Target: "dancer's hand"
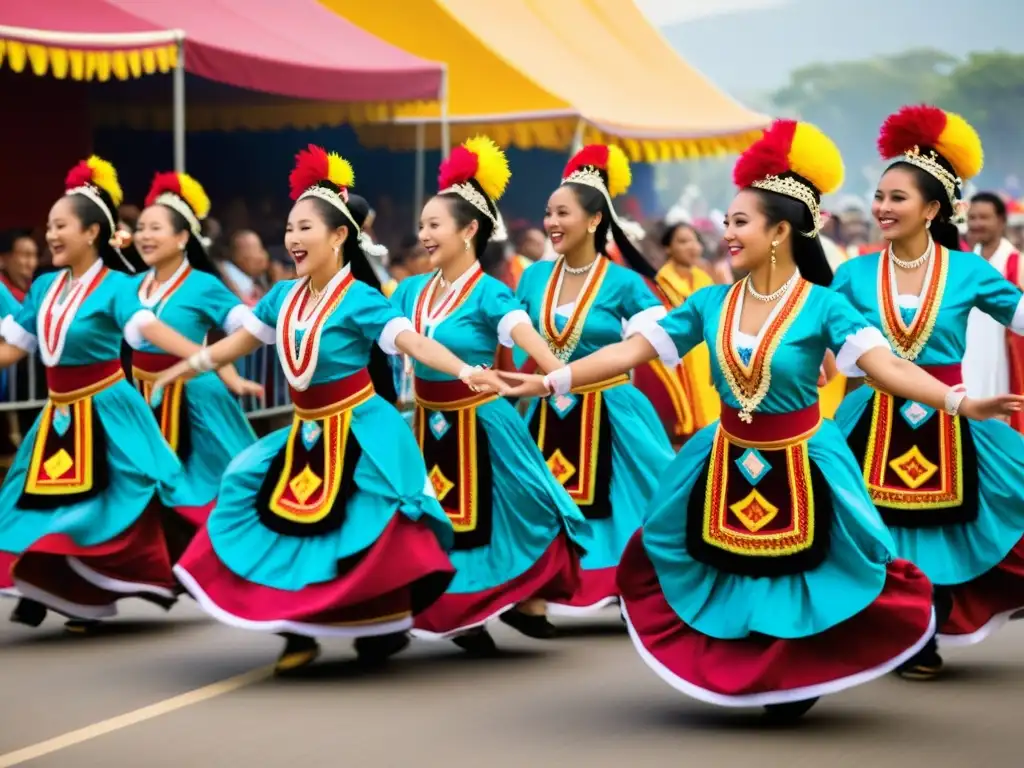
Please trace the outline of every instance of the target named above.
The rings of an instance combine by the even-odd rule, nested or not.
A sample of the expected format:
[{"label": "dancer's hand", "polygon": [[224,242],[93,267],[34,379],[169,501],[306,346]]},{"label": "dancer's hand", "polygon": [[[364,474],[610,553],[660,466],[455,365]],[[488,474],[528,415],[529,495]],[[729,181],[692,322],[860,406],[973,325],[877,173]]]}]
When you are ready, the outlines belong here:
[{"label": "dancer's hand", "polygon": [[162,398],[162,393],[165,388],[176,381],[186,381],[194,377],[198,372],[192,368],[187,360],[182,360],[161,373],[155,382],[151,394],[151,402],[154,406],[158,404]]},{"label": "dancer's hand", "polygon": [[979,421],[996,418],[1008,418],[1017,413],[1024,411],[1024,396],[1014,395],[1002,395],[994,397],[978,399],[967,397],[961,402],[958,413],[971,420]]},{"label": "dancer's hand", "polygon": [[221,373],[221,378],[224,383],[232,393],[238,396],[250,396],[264,399],[264,386],[256,382],[242,378],[236,371],[226,372],[227,369],[222,369]]},{"label": "dancer's hand", "polygon": [[506,394],[509,388],[496,371],[489,369],[483,369],[464,379],[464,380],[474,392]]},{"label": "dancer's hand", "polygon": [[508,386],[505,391],[506,396],[519,398],[542,397],[551,393],[545,381],[544,377],[536,374],[527,374],[516,372],[502,372],[498,374]]}]

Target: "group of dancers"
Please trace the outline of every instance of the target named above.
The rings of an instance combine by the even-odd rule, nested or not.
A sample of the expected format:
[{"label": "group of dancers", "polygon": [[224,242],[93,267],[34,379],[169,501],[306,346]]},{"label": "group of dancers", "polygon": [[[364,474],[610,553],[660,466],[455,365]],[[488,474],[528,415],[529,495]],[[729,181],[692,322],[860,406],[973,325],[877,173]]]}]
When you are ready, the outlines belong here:
[{"label": "group of dancers", "polygon": [[[981,170],[981,141],[964,119],[932,107],[908,107],[887,119],[878,141],[886,169],[872,206],[889,246],[831,270],[821,245],[821,197],[842,185],[843,163],[834,143],[811,125],[779,119],[737,161],[724,234],[734,267],[747,275],[733,285],[704,285],[669,266],[656,274],[626,235],[612,200],[630,186],[629,162],[615,146],[587,146],[574,156],[548,201],[543,223],[558,258],[528,267],[514,292],[481,270],[480,255],[504,229],[498,203],[511,175],[504,153],[486,137],[470,139],[441,164],[438,192],[422,210],[419,237],[435,270],[403,281],[389,299],[367,278],[365,212],[349,162],[316,146],[300,152],[290,178],[293,205],[284,238],[299,277],[279,283],[250,311],[223,285],[206,255],[201,227],[210,205],[199,183],[184,174],[157,174],[130,246],[116,232],[114,212],[122,196],[113,167],[95,157],[75,167],[50,213],[46,236],[57,271],[40,277],[0,323],[0,366],[38,351],[46,367],[50,399],[22,444],[0,492],[0,590],[18,600],[11,619],[37,627],[52,610],[86,634],[131,596],[169,607],[185,591],[221,623],[283,636],[282,675],[314,662],[321,637],[351,637],[362,663],[380,665],[416,637],[453,642],[472,656],[497,652],[487,625],[496,618],[531,638],[554,637],[549,615],[589,613],[617,603],[639,656],[664,680],[687,695],[722,706],[764,706],[773,717],[798,718],[821,697],[895,672],[909,679],[930,679],[942,670],[938,646],[976,643],[1024,608],[1024,439],[1003,421],[1024,408],[1024,397],[969,398],[960,372],[968,313],[977,307],[1013,331],[1024,332],[1022,292],[978,256],[957,250],[962,184]],[[256,440],[232,395],[260,392],[230,365],[265,344],[274,344],[295,406],[292,425]],[[411,431],[385,393],[372,348],[413,360],[415,413]],[[832,420],[822,417],[819,390],[828,369],[855,381]],[[676,226],[664,240],[684,260],[690,232]],[[518,371],[493,367],[502,347],[515,349]],[[121,364],[122,339],[131,347],[130,371]]]}]

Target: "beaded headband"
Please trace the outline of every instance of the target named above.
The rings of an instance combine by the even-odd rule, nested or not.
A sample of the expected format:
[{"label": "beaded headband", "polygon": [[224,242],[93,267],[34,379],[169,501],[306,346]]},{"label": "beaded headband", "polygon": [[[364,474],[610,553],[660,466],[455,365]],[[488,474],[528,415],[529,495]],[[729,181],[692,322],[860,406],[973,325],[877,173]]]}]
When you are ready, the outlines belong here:
[{"label": "beaded headband", "polygon": [[642,241],[646,236],[645,230],[639,225],[633,222],[625,221],[619,217],[612,202],[612,198],[599,170],[592,166],[585,166],[574,171],[562,180],[562,185],[572,183],[591,187],[599,191],[605,198],[612,220],[627,236],[636,241]]},{"label": "beaded headband", "polygon": [[484,194],[468,181],[463,183],[455,184],[439,191],[438,195],[453,194],[460,196],[488,218],[493,226],[492,233],[489,239],[496,241],[505,241],[509,238],[500,212],[496,215],[492,212]]},{"label": "beaded headband", "polygon": [[321,199],[339,210],[352,225],[357,233],[357,240],[360,248],[365,254],[379,258],[385,258],[388,254],[388,250],[385,246],[373,242],[357,223],[341,194],[335,192],[328,188],[321,185],[313,185],[299,196],[296,201],[312,197]]},{"label": "beaded headband", "polygon": [[752,186],[759,189],[785,195],[802,203],[809,209],[812,217],[813,227],[810,232],[801,232],[800,234],[809,238],[817,237],[824,225],[817,193],[810,186],[792,177],[769,176],[761,180],[754,182]]}]

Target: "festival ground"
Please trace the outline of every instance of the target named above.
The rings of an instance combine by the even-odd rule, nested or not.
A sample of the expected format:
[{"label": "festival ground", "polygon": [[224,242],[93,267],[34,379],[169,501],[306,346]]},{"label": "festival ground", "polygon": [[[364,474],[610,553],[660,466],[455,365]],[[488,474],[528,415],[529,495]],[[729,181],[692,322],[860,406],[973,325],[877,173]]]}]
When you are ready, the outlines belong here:
[{"label": "festival ground", "polygon": [[795,728],[769,730],[753,712],[721,710],[684,698],[662,683],[636,656],[614,612],[591,624],[567,623],[564,638],[549,642],[530,641],[498,628],[494,637],[509,653],[497,660],[470,661],[451,645],[416,642],[383,673],[361,674],[343,642],[327,642],[323,659],[300,679],[271,680],[268,667],[280,649],[278,639],[217,626],[187,602],[166,617],[145,606],[132,607],[100,636],[84,639],[65,635],[55,619],[36,631],[0,624],[0,767],[204,768],[208,766],[417,768],[477,766],[720,766],[730,768],[876,767],[923,768],[1014,765],[1020,756],[1020,695],[1024,688],[1024,621],[1015,623],[979,647],[949,653],[950,671],[940,682],[910,683],[892,677],[824,700]]}]

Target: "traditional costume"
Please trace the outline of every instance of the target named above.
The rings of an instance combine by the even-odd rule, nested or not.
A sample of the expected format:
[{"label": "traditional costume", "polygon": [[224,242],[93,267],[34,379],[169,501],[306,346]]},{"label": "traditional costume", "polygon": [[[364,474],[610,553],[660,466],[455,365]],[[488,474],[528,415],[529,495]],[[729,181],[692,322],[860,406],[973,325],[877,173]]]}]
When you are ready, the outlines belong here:
[{"label": "traditional costume", "polygon": [[[135,333],[127,339],[132,348],[132,374],[138,388],[151,405],[162,434],[183,465],[185,471],[177,484],[160,495],[164,505],[178,514],[185,526],[167,525],[172,560],[180,556],[195,530],[203,525],[214,506],[221,477],[232,459],[257,439],[237,401],[214,372],[203,373],[186,382],[177,381],[153,399],[153,384],[162,372],[178,362],[178,358],[168,355]],[[157,173],[146,200],[146,206],[162,205],[182,218],[190,228],[180,267],[163,283],[157,284],[155,269],[138,278],[132,291],[123,298],[135,309],[148,311],[190,341],[201,346],[211,330],[221,329],[230,334],[242,326],[252,313],[222,282],[206,255],[200,227],[209,210],[209,200],[198,182],[183,173]]]},{"label": "traditional costume", "polygon": [[[827,348],[836,353],[841,371],[854,372],[861,354],[886,342],[845,299],[797,274],[781,290],[777,302],[756,338],[739,331],[744,301],[766,298],[754,291],[749,279],[700,291],[659,323],[639,330],[669,366],[703,341],[711,348],[714,378],[722,403],[722,420],[695,434],[662,477],[641,530],[629,543],[618,572],[623,609],[635,647],[648,666],[673,687],[697,699],[728,707],[788,705],[782,712],[801,715],[817,697],[867,682],[897,667],[925,644],[934,628],[930,583],[912,564],[894,559],[894,545],[864,488],[856,462],[835,425],[821,418],[817,386],[819,366]],[[793,238],[817,236],[819,197],[841,184],[842,163],[835,145],[812,126],[779,120],[738,161],[734,175],[737,186],[791,197],[808,205],[817,227],[805,235],[794,231]],[[827,266],[797,262],[800,270],[827,274]]]},{"label": "traditional costume", "polygon": [[[963,361],[964,383],[973,397],[990,397],[1005,394],[1024,394],[1024,338],[978,308],[972,308],[968,319]],[[1024,288],[1024,269],[1019,252],[1005,236],[987,262],[1017,288]],[[1024,414],[1017,413],[1011,419],[1011,425],[1019,432],[1024,432]],[[981,256],[981,246],[977,245],[974,252]]]},{"label": "traditional costume", "polygon": [[[465,383],[415,362],[416,434],[436,495],[456,530],[451,559],[457,574],[443,597],[416,619],[417,634],[434,639],[453,637],[498,616],[531,636],[548,636],[550,628],[543,616],[528,616],[513,609],[526,599],[569,600],[578,588],[578,541],[588,525],[571,498],[551,474],[520,416],[509,402],[493,394],[473,393]],[[507,286],[484,273],[477,261],[468,270],[449,284],[440,271],[402,281],[392,301],[422,334],[434,338],[469,364],[491,365],[498,346],[513,347],[512,329],[532,322]],[[508,182],[509,172],[504,153],[488,139],[480,136],[453,150],[440,171],[440,196],[459,195],[497,228],[500,219],[496,205]]]},{"label": "traditional costume", "polygon": [[[634,383],[651,401],[658,413],[671,441],[678,446],[698,431],[719,418],[720,403],[712,382],[709,352],[706,345],[702,344],[692,350],[674,369],[667,369],[659,359],[637,368],[634,374]],[[669,262],[658,271],[655,280],[665,306],[669,310],[679,307],[698,290],[714,285],[713,279],[704,271],[696,267],[691,268],[689,277],[683,277]]]},{"label": "traditional costume", "polygon": [[[653,406],[630,381],[627,374],[573,392],[532,402],[526,414],[531,431],[554,477],[562,484],[591,526],[581,541],[585,550],[579,588],[571,600],[552,602],[549,612],[579,614],[599,609],[616,601],[615,570],[627,541],[638,528],[662,473],[671,461],[674,452]],[[600,254],[588,268],[585,282],[575,300],[558,306],[566,265],[564,257],[536,263],[523,274],[517,293],[536,327],[557,357],[567,363],[622,339],[625,330],[653,322],[665,314],[665,308],[640,275]],[[567,165],[562,183],[585,185],[599,190],[607,199],[608,213],[616,224],[611,198],[627,190],[630,179],[628,161],[617,147],[586,146]]]},{"label": "traditional costume", "polygon": [[[919,566],[937,587],[937,605],[951,615],[939,617],[939,644],[966,645],[981,641],[1024,604],[1024,440],[1006,424],[995,420],[974,422],[864,386],[848,395],[835,418],[862,466],[862,474],[872,498],[895,539],[898,554]],[[891,249],[850,261],[837,272],[834,287],[886,335],[898,355],[921,366],[948,385],[961,385],[967,320],[972,309],[980,309],[1005,327],[1024,332],[1023,292],[977,255],[951,251],[929,240],[928,250],[907,269],[928,262],[920,295],[899,295],[896,279],[897,260]],[[878,144],[884,158],[922,168],[941,182],[955,211],[961,182],[979,172],[983,158],[977,133],[959,117],[931,107],[906,108],[887,120]],[[937,673],[942,660],[933,656],[921,675]]]},{"label": "traditional costume", "polygon": [[[137,289],[131,278],[115,270],[127,262],[113,244],[102,243],[99,260],[77,278],[66,268],[36,278],[19,313],[4,318],[0,332],[6,342],[30,353],[38,350],[46,369],[50,398],[23,442],[0,492],[0,551],[15,556],[11,572],[14,587],[23,596],[74,619],[96,620],[116,614],[116,600],[137,595],[167,607],[174,601],[174,582],[160,521],[157,494],[169,494],[180,478],[181,465],[161,434],[144,400],[125,379],[120,359],[122,337],[133,337],[153,317],[123,299]],[[101,228],[101,237],[113,238],[116,211],[122,196],[113,167],[95,156],[75,167],[67,176],[67,196],[83,196],[100,210],[108,228]],[[18,619],[33,625],[42,621],[45,610]]]},{"label": "traditional costume", "polygon": [[[377,290],[354,278],[346,264],[321,292],[312,292],[308,277],[276,283],[243,324],[248,334],[275,347],[296,408],[292,425],[265,436],[234,459],[224,475],[216,504],[206,524],[175,568],[175,574],[206,611],[224,623],[241,628],[304,637],[328,636],[356,638],[361,654],[369,647],[357,641],[374,637],[399,638],[390,650],[399,648],[416,615],[434,602],[447,588],[454,572],[445,552],[452,543],[452,526],[434,495],[414,438],[397,410],[376,395],[367,368],[372,343],[395,355],[397,335],[413,327]],[[291,181],[293,199],[317,198],[338,209],[359,230],[345,202],[354,177],[347,161],[314,147],[300,153]],[[278,666],[282,671],[312,661],[317,646],[307,644],[287,651]]]}]

